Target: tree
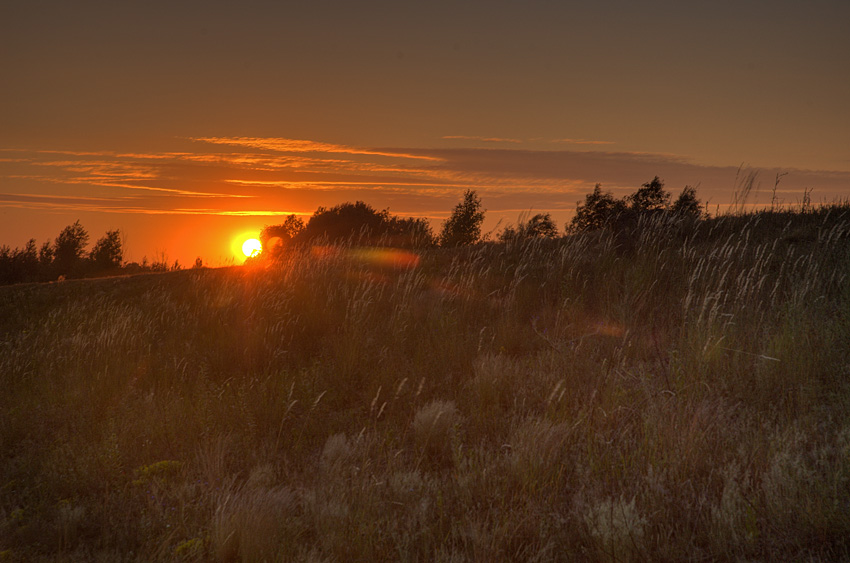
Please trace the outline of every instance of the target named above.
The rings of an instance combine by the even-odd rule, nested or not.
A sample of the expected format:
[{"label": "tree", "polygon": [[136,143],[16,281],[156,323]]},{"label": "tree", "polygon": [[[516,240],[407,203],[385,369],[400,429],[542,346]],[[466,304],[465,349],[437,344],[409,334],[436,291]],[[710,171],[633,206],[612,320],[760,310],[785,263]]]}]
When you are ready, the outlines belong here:
[{"label": "tree", "polygon": [[587,231],[601,228],[617,214],[625,210],[625,202],[614,198],[610,192],[603,192],[600,184],[596,184],[593,191],[585,197],[584,203],[578,202],[576,212],[570,224],[570,230],[576,232]]},{"label": "tree", "polygon": [[334,243],[350,241],[355,237],[359,237],[361,243],[373,242],[387,232],[387,225],[390,219],[388,210],[377,211],[371,206],[361,201],[353,203],[348,202],[329,208],[319,207],[309,220],[306,226],[295,236],[295,242],[306,243],[322,239],[330,243]]},{"label": "tree", "polygon": [[45,241],[41,247],[39,251],[39,261],[42,268],[46,268],[50,267],[53,263],[55,255],[55,251],[50,241]]},{"label": "tree", "polygon": [[0,248],[0,284],[6,285],[6,284],[18,283],[18,273],[16,270],[11,247],[3,244]]},{"label": "tree", "polygon": [[673,204],[670,210],[673,214],[682,217],[689,217],[695,219],[701,219],[707,216],[703,203],[696,197],[696,189],[690,186],[686,186]]},{"label": "tree", "polygon": [[56,264],[59,274],[66,275],[72,274],[74,270],[78,268],[89,239],[88,233],[78,221],[62,230],[56,239],[54,247],[55,252],[54,263]]},{"label": "tree", "polygon": [[38,254],[35,239],[30,239],[27,243],[24,249],[16,248],[13,250],[7,246],[0,247],[0,284],[9,284],[38,281],[39,277],[39,269]]},{"label": "tree", "polygon": [[500,240],[504,242],[517,239],[546,238],[555,238],[558,234],[557,226],[549,213],[541,213],[535,215],[526,221],[520,221],[517,227],[509,226],[504,229],[500,236]]},{"label": "tree", "polygon": [[350,241],[363,245],[378,245],[409,248],[419,248],[434,244],[434,237],[429,222],[423,218],[402,218],[391,215],[388,209],[377,211],[371,206],[361,201],[353,203],[344,203],[328,209],[323,207],[318,208],[305,227],[299,219],[291,223],[299,228],[295,231],[287,230],[287,223],[277,227],[264,229],[259,238],[264,244],[264,249],[270,246],[272,239],[267,244],[263,238],[278,233],[284,243],[290,240],[296,244],[309,244],[320,239],[331,244]]},{"label": "tree", "polygon": [[34,281],[38,278],[39,270],[38,249],[37,251],[36,239],[30,239],[23,250],[18,255],[23,273],[26,280]]},{"label": "tree", "polygon": [[305,228],[304,221],[299,217],[294,214],[289,214],[283,224],[275,225],[268,225],[263,228],[260,233],[259,238],[261,242],[264,254],[274,257],[278,255],[284,247],[290,243],[294,237]]},{"label": "tree", "polygon": [[667,209],[669,205],[670,193],[663,189],[664,185],[663,181],[656,175],[653,180],[642,185],[643,186],[628,198],[632,209],[639,212],[646,211],[654,211]]},{"label": "tree", "polygon": [[444,223],[439,238],[440,245],[446,247],[453,247],[477,243],[481,236],[481,227],[485,214],[481,201],[474,190],[467,189],[464,194],[462,200],[456,206],[451,215]]},{"label": "tree", "polygon": [[97,269],[102,270],[106,270],[120,267],[123,259],[123,250],[119,230],[110,230],[96,242],[89,255],[90,260],[94,263]]},{"label": "tree", "polygon": [[424,218],[415,218],[411,217],[403,218],[392,216],[389,221],[387,242],[392,246],[406,248],[421,248],[435,245],[435,237],[429,221]]},{"label": "tree", "polygon": [[687,185],[671,207],[670,202],[670,193],[663,189],[664,183],[657,175],[651,181],[644,184],[634,193],[623,199],[615,199],[610,192],[603,192],[599,184],[595,186],[593,192],[587,195],[583,204],[579,201],[575,217],[572,220],[568,230],[575,232],[586,231],[605,227],[626,237],[641,225],[640,219],[647,214],[661,213],[700,219],[706,217],[705,207],[696,196],[696,190]]}]

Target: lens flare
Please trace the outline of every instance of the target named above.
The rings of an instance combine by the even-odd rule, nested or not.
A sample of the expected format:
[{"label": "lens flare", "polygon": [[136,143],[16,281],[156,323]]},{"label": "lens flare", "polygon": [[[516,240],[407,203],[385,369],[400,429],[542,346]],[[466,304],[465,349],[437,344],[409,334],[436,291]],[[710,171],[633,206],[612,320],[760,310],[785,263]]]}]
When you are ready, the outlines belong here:
[{"label": "lens flare", "polygon": [[262,250],[262,244],[258,239],[252,238],[245,241],[242,245],[242,252],[246,257],[250,257],[258,255]]}]

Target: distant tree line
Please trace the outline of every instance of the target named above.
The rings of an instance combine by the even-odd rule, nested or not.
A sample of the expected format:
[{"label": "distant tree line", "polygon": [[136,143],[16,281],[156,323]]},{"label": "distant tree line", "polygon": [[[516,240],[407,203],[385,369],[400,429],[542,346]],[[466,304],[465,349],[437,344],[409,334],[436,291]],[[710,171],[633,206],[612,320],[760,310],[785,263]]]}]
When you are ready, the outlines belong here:
[{"label": "distant tree line", "polygon": [[[54,240],[47,240],[39,247],[35,239],[30,239],[23,248],[11,248],[5,245],[0,247],[0,285],[19,283],[52,281],[59,279],[68,279],[145,272],[159,272],[182,268],[178,262],[169,265],[164,257],[159,260],[148,261],[145,257],[141,263],[124,263],[123,241],[119,230],[109,230],[88,249],[89,235],[79,220],[63,229]],[[198,259],[195,265],[199,267],[203,263]]]},{"label": "distant tree line", "polygon": [[319,207],[305,224],[303,220],[293,214],[287,217],[283,224],[267,226],[262,229],[259,238],[263,246],[263,254],[267,257],[276,257],[286,248],[295,245],[331,244],[348,241],[363,245],[378,245],[402,248],[419,248],[432,245],[434,236],[428,220],[420,218],[404,218],[392,215],[386,210],[378,211],[361,200],[354,203],[345,203],[329,208]]},{"label": "distant tree line", "polygon": [[[425,218],[401,218],[390,214],[389,210],[378,211],[364,202],[344,203],[328,209],[321,206],[306,222],[294,214],[287,217],[283,224],[264,226],[259,237],[263,247],[262,258],[274,258],[281,255],[287,248],[320,243],[331,244],[350,242],[363,245],[379,245],[403,248],[454,247],[475,244],[483,240],[482,227],[486,212],[480,198],[474,190],[467,190],[442,225],[440,232],[435,234]],[[506,226],[496,237],[499,242],[545,238],[551,239],[566,235],[608,227],[619,229],[635,224],[642,217],[663,215],[693,221],[706,217],[705,207],[696,196],[696,189],[686,186],[676,200],[671,203],[671,194],[664,190],[664,182],[656,176],[632,194],[619,200],[609,192],[603,192],[599,184],[577,206],[576,214],[561,234],[550,213],[538,213],[526,219],[520,218],[518,224]]]},{"label": "distant tree line", "polygon": [[593,230],[608,226],[618,230],[634,224],[642,217],[655,216],[665,216],[694,221],[705,218],[707,214],[705,206],[697,197],[695,188],[686,185],[675,201],[671,205],[671,194],[664,190],[664,182],[657,176],[650,181],[644,184],[635,193],[618,200],[609,192],[603,192],[598,183],[592,192],[586,196],[584,202],[578,202],[576,213],[568,227],[568,232],[577,232]]},{"label": "distant tree line", "polygon": [[[329,208],[319,207],[306,222],[294,214],[288,216],[282,224],[265,226],[258,235],[264,249],[258,259],[275,259],[291,247],[346,243],[361,245],[416,249],[439,247],[451,248],[475,244],[488,238],[481,233],[486,211],[478,194],[473,190],[466,190],[438,233],[434,233],[428,219],[395,216],[386,209],[380,211],[361,201],[345,203]],[[62,230],[56,238],[38,247],[35,239],[30,239],[23,249],[0,246],[0,284],[47,281],[59,279],[145,272],[158,272],[181,269],[179,261],[169,265],[165,258],[148,262],[147,257],[140,263],[124,264],[122,242],[119,230],[110,230],[87,251],[89,234],[77,220]],[[705,205],[697,198],[695,189],[687,185],[672,204],[670,193],[664,190],[664,183],[657,176],[630,195],[619,200],[598,185],[577,204],[576,213],[562,234],[549,213],[539,213],[505,227],[495,238],[501,242],[534,239],[549,239],[602,228],[611,228],[621,232],[631,232],[643,217],[668,217],[697,222],[706,216]],[[203,261],[198,257],[193,267],[203,267]]]},{"label": "distant tree line", "polygon": [[60,278],[83,277],[89,275],[109,273],[121,267],[123,256],[122,242],[119,230],[112,230],[96,241],[93,247],[87,252],[89,234],[78,220],[63,229],[53,241],[46,241],[39,248],[35,239],[30,239],[23,249],[6,246],[0,247],[0,284],[6,284],[54,280]]}]

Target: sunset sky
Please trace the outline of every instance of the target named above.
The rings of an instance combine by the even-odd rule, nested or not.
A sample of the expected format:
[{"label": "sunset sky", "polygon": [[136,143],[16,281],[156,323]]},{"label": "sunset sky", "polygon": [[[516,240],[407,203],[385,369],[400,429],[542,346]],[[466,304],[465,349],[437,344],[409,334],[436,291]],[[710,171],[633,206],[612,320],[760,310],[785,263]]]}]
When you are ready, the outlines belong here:
[{"label": "sunset sky", "polygon": [[0,16],[0,245],[22,247],[30,237],[42,243],[79,218],[94,241],[110,229],[122,229],[128,261],[163,256],[190,266],[197,255],[213,266],[233,260],[231,243],[293,213],[309,215],[318,207],[359,200],[397,214],[430,217],[436,229],[467,188],[477,189],[489,213],[485,231],[527,212],[550,211],[561,227],[597,181],[620,197],[658,174],[674,194],[691,184],[714,211],[731,203],[739,167],[757,170],[760,190],[751,203],[769,203],[776,173],[784,173],[777,194],[786,203],[797,203],[809,188],[814,202],[850,197],[850,4],[847,0],[765,1],[436,1],[409,3],[394,1],[81,2],[3,1]]}]

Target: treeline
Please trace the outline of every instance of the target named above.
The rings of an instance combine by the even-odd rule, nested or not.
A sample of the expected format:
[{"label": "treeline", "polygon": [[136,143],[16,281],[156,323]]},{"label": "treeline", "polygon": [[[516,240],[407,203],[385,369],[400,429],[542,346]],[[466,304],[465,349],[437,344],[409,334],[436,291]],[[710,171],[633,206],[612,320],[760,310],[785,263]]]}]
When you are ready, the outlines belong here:
[{"label": "treeline", "polygon": [[621,229],[637,222],[640,218],[648,216],[666,215],[673,218],[697,220],[707,217],[705,206],[697,197],[695,188],[686,185],[675,201],[671,202],[671,194],[665,190],[663,181],[657,176],[650,181],[644,184],[635,193],[618,200],[609,192],[603,192],[600,185],[596,185],[592,193],[586,196],[584,203],[579,202],[576,213],[568,228],[568,232],[579,232],[597,229],[607,226],[617,229]]},{"label": "treeline", "polygon": [[[275,259],[291,247],[346,243],[361,245],[414,249],[441,247],[449,248],[476,244],[489,238],[481,232],[486,212],[475,190],[467,190],[436,234],[427,219],[394,216],[387,210],[377,210],[362,201],[345,203],[329,208],[319,207],[307,221],[293,214],[288,216],[282,224],[265,226],[258,235],[264,251],[252,260]],[[110,230],[88,250],[89,234],[77,220],[62,230],[54,240],[45,242],[39,247],[35,239],[30,239],[23,249],[0,246],[0,285],[17,283],[147,272],[159,272],[181,269],[179,262],[169,263],[163,258],[149,262],[146,258],[140,263],[124,263],[121,236],[119,230]],[[629,196],[617,199],[597,185],[577,206],[576,215],[561,231],[549,213],[539,213],[504,227],[495,237],[500,242],[537,238],[552,238],[607,227],[626,233],[633,231],[642,217],[664,215],[674,218],[697,221],[706,216],[705,208],[693,188],[686,186],[675,201],[671,201],[671,194],[664,190],[664,183],[657,176]],[[203,267],[203,261],[198,257],[193,267]]]},{"label": "treeline", "polygon": [[46,241],[39,248],[35,239],[30,239],[23,249],[6,246],[0,247],[0,284],[46,281],[95,275],[108,275],[121,267],[123,259],[123,251],[120,230],[111,230],[95,242],[94,246],[88,251],[89,234],[79,221],[75,223],[64,228],[53,241]]},{"label": "treeline", "polygon": [[[364,202],[346,203],[330,208],[321,207],[305,222],[294,214],[287,217],[284,223],[265,227],[258,235],[264,250],[258,259],[279,257],[288,247],[346,242],[404,248],[453,247],[475,244],[486,239],[481,230],[486,211],[480,198],[474,190],[467,190],[448,218],[443,222],[439,233],[434,233],[429,222],[423,218],[401,218],[390,214],[388,210],[379,211]],[[619,200],[609,192],[603,192],[599,183],[583,202],[578,202],[576,214],[561,232],[549,213],[540,213],[506,226],[495,237],[502,242],[533,238],[554,238],[580,232],[609,227],[624,231],[637,224],[642,217],[664,215],[677,219],[697,221],[706,216],[705,206],[697,197],[695,188],[686,186],[676,200],[665,190],[663,181],[656,176],[632,194]]]},{"label": "treeline", "polygon": [[368,246],[385,246],[399,248],[426,248],[439,245],[449,247],[472,244],[481,239],[481,227],[485,213],[480,199],[474,190],[467,190],[438,235],[434,233],[429,221],[424,218],[407,218],[391,215],[388,209],[379,211],[362,201],[344,203],[331,208],[319,207],[306,223],[294,214],[287,217],[284,223],[264,227],[259,236],[263,249],[261,256],[265,258],[277,257],[289,247],[348,242]]},{"label": "treeline", "polygon": [[[169,265],[165,259],[150,261],[146,258],[140,263],[124,263],[123,243],[120,230],[109,230],[88,249],[89,235],[86,229],[77,221],[62,230],[54,240],[48,240],[38,247],[36,239],[30,239],[24,247],[13,249],[5,245],[0,247],[0,285],[33,282],[45,282],[54,280],[104,276],[133,273],[167,271],[181,268],[179,261]],[[194,266],[202,265],[199,258]]]}]

